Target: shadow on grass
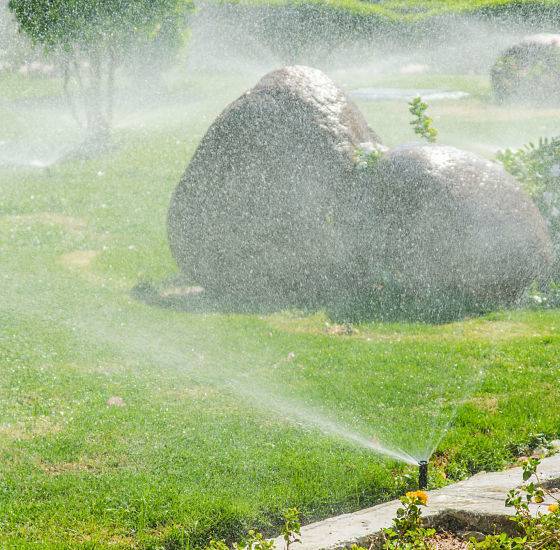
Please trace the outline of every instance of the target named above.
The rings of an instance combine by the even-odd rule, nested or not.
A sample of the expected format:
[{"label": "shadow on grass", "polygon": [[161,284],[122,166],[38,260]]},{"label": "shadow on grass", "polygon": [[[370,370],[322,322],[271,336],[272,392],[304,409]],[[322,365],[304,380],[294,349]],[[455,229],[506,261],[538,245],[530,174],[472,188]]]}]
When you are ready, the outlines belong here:
[{"label": "shadow on grass", "polygon": [[267,296],[237,296],[230,293],[212,293],[199,286],[195,286],[182,275],[177,275],[159,282],[141,281],[132,289],[131,294],[134,298],[151,306],[178,311],[203,314],[215,313],[234,314],[256,314],[265,315],[296,308],[307,315],[325,311],[333,323],[398,322],[418,322],[432,324],[440,324],[452,322],[475,316],[485,315],[493,309],[489,304],[481,304],[470,301],[463,296],[455,296],[448,294],[429,296],[407,296],[397,291],[357,288],[339,290],[326,300],[319,300],[314,297],[307,298],[279,296],[272,292]]},{"label": "shadow on grass", "polygon": [[225,293],[219,294],[210,292],[199,286],[194,285],[180,274],[166,279],[161,282],[141,281],[132,289],[131,294],[134,298],[149,305],[170,310],[204,314],[213,313],[268,314],[292,307],[311,312],[318,310],[300,303],[296,304],[277,300],[271,295],[267,298],[259,297],[250,298],[237,296]]}]

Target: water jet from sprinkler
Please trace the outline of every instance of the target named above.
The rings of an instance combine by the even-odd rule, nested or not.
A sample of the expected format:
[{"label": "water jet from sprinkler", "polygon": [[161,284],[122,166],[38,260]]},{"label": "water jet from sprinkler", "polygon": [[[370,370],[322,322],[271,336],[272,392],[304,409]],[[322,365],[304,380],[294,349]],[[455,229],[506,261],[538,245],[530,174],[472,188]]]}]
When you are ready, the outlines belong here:
[{"label": "water jet from sprinkler", "polygon": [[424,460],[419,462],[419,489],[423,490],[427,489],[428,483],[428,462]]}]

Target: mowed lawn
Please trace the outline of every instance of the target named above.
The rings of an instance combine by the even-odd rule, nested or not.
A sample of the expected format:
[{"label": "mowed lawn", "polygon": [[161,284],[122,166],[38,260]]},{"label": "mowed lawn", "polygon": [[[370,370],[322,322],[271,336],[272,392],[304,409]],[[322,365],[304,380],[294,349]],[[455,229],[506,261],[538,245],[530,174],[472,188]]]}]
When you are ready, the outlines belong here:
[{"label": "mowed lawn", "polygon": [[[436,445],[432,482],[436,485],[511,463],[535,434],[560,435],[560,312],[553,310],[514,310],[441,326],[412,324],[365,324],[348,329],[334,325],[323,312],[269,312],[251,315],[233,312],[164,309],[138,300],[132,290],[140,283],[162,284],[177,273],[166,243],[165,215],[171,193],[203,133],[226,99],[205,100],[194,92],[190,101],[181,96],[166,106],[141,110],[118,119],[113,149],[89,160],[68,160],[43,169],[22,166],[0,167],[0,548],[182,548],[202,546],[213,537],[234,540],[253,526],[274,534],[284,508],[297,506],[305,521],[359,508],[396,496],[415,484],[415,468],[351,443],[352,433],[417,456]],[[474,118],[481,143],[496,143],[507,127],[519,140],[523,125],[530,140],[558,124],[559,112],[510,114],[477,98],[462,102],[433,104],[442,140],[465,146],[475,142],[474,130],[462,132]],[[24,100],[6,94],[0,108],[8,123],[4,139],[26,139],[31,123],[24,117],[27,105],[42,113],[41,128],[49,131],[49,98],[30,91]],[[370,122],[389,144],[411,138],[405,107],[390,103],[362,105]],[[383,128],[382,108],[392,122]],[[242,86],[223,95],[235,97]]]}]

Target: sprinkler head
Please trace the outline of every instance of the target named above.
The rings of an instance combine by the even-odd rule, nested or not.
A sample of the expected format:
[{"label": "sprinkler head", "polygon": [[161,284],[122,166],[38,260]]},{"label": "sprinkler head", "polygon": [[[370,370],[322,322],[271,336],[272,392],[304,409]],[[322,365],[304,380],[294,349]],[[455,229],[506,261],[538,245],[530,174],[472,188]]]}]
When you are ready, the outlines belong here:
[{"label": "sprinkler head", "polygon": [[424,460],[419,462],[419,489],[423,490],[427,489],[428,483],[428,462]]}]

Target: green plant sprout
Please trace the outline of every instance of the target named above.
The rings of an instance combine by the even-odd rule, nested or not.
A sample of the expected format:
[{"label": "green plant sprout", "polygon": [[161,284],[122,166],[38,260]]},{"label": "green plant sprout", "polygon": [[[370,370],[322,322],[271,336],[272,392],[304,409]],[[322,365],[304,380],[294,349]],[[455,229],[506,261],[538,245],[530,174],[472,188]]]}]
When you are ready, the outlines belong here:
[{"label": "green plant sprout", "polygon": [[[523,466],[523,484],[520,489],[512,489],[508,494],[505,502],[506,506],[515,508],[515,515],[510,518],[517,525],[518,535],[511,537],[504,533],[487,536],[484,540],[479,542],[472,539],[469,546],[470,550],[492,550],[496,549],[517,550],[541,550],[557,548],[560,540],[560,502],[556,496],[546,488],[538,474],[537,469],[541,462],[540,458],[529,458]],[[552,502],[546,506],[548,513],[539,512],[532,514],[529,507],[531,503],[542,505],[547,497]],[[531,481],[532,477],[536,481]]]},{"label": "green plant sprout", "polygon": [[359,170],[365,170],[372,169],[376,166],[383,154],[381,150],[375,149],[367,153],[364,149],[359,148],[356,149],[354,159]]},{"label": "green plant sprout", "polygon": [[[262,533],[254,530],[249,530],[246,536],[239,542],[234,543],[231,547],[223,540],[215,540],[213,538],[204,550],[273,550],[276,548],[273,540],[266,539]],[[301,531],[301,522],[299,512],[297,508],[290,508],[284,512],[284,522],[281,533],[286,545],[286,550],[289,550],[291,545],[300,541]]]},{"label": "green plant sprout", "polygon": [[289,550],[290,546],[295,543],[300,542],[301,530],[301,524],[298,508],[290,508],[284,512],[284,524],[282,530],[282,535],[286,544],[286,550]]},{"label": "green plant sprout", "polygon": [[438,130],[432,126],[433,121],[432,118],[426,115],[428,107],[427,103],[423,102],[421,97],[417,96],[409,102],[409,112],[414,116],[410,123],[413,127],[415,133],[431,143],[435,143],[438,134]]},{"label": "green plant sprout", "polygon": [[394,518],[392,527],[384,530],[383,535],[384,542],[383,547],[386,550],[410,549],[425,550],[430,549],[429,539],[435,535],[436,531],[432,529],[425,528],[422,519],[421,506],[426,506],[428,501],[428,494],[422,490],[409,492],[400,499],[403,506],[397,510],[396,518]]}]

